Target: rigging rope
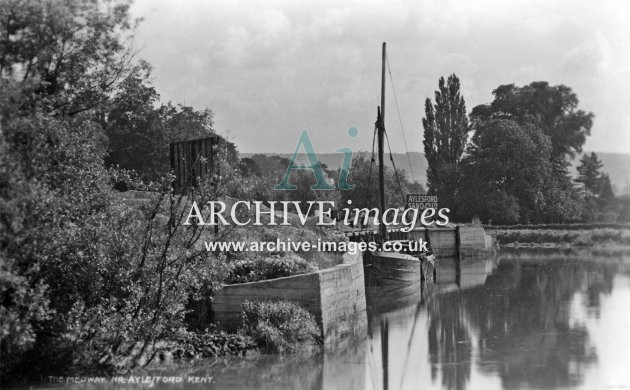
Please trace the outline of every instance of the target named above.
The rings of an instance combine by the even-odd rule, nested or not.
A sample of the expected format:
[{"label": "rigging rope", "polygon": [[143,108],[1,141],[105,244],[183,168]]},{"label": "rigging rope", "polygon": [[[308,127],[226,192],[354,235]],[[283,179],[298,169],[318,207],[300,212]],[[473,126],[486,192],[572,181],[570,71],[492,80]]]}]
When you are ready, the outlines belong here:
[{"label": "rigging rope", "polygon": [[378,119],[376,124],[375,122],[375,128],[373,134],[372,151],[371,155],[371,159],[369,173],[367,190],[366,195],[366,206],[370,207],[371,201],[371,196],[370,198],[371,192],[370,190],[371,188],[372,173],[374,162],[375,164],[375,145],[376,135],[378,127]]},{"label": "rigging rope", "polygon": [[404,194],[395,164],[392,154],[391,150],[391,146],[389,140],[388,135],[386,131],[384,131],[385,136],[387,141],[388,148],[390,156],[390,160],[392,164],[396,179],[397,180],[401,196],[404,205],[406,201]]},{"label": "rigging rope", "polygon": [[402,134],[406,152],[407,157],[409,164],[411,177],[413,182],[416,182],[414,175],[411,161],[407,145],[407,143],[400,112],[395,88],[391,71],[391,67],[389,61],[389,57],[386,53],[386,58],[387,66],[391,84],[397,112]]}]

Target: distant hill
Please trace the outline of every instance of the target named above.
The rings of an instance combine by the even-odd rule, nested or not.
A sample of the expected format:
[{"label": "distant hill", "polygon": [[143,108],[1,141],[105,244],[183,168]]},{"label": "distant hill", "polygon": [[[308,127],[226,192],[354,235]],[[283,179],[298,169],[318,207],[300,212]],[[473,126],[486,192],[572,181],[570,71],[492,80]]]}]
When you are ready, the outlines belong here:
[{"label": "distant hill", "polygon": [[[416,181],[420,181],[424,186],[426,179],[426,175],[427,163],[423,153],[415,152],[409,152],[409,159],[408,159],[405,153],[392,153],[392,156],[397,169],[404,169],[411,178],[411,172]],[[339,169],[343,160],[343,155],[338,153],[322,153],[317,155],[320,161],[331,169]],[[291,158],[292,154],[264,153],[255,153],[269,156],[274,155],[287,158]],[[250,157],[255,154],[253,153],[240,153],[241,158]],[[385,155],[386,165],[391,166],[388,153]],[[369,158],[369,152],[359,152],[357,153],[362,154]],[[411,170],[410,167],[409,160],[411,161]]]},{"label": "distant hill", "polygon": [[[630,154],[614,153],[604,153],[596,152],[603,164],[602,170],[609,174],[614,192],[618,195],[624,193],[630,193]],[[426,177],[427,163],[423,153],[417,152],[409,152],[409,159],[405,153],[393,153],[392,156],[396,165],[397,169],[404,169],[408,174],[413,173],[413,177],[424,185],[426,185]],[[318,155],[321,162],[331,168],[336,169],[340,167],[342,162],[343,156],[338,153],[323,153]],[[579,155],[572,163],[571,174],[575,177],[577,173],[576,168],[579,163]],[[261,153],[269,156],[276,155],[283,157],[290,158],[292,154],[265,153]],[[254,153],[241,153],[241,157],[251,157]],[[390,165],[389,155],[385,154],[386,164]],[[361,153],[369,156],[369,152],[358,152]],[[410,167],[409,160],[411,160],[411,170]]]}]

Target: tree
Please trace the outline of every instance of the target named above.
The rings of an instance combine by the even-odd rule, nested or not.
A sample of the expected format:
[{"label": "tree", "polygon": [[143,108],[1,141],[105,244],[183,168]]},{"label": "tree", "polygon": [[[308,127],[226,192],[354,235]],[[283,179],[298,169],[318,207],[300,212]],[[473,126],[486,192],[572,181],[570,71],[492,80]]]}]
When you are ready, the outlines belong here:
[{"label": "tree", "polygon": [[425,156],[428,162],[427,177],[428,192],[438,196],[438,200],[443,207],[452,207],[454,197],[458,187],[460,163],[467,143],[470,129],[466,112],[465,102],[460,92],[460,83],[457,75],[451,74],[446,82],[442,76],[439,81],[439,90],[435,91],[435,106],[428,97],[425,102],[425,117],[422,121],[424,129],[424,146]]},{"label": "tree", "polygon": [[205,138],[216,134],[214,129],[213,112],[209,109],[197,110],[192,107],[179,104],[175,106],[169,102],[161,107],[164,112],[165,122],[165,126],[167,130],[167,136],[170,142],[174,142],[188,140],[198,138]]},{"label": "tree", "polygon": [[12,254],[19,246],[28,241],[27,237],[32,233],[29,228],[30,212],[39,205],[38,185],[28,180],[18,163],[14,152],[8,147],[0,127],[0,353],[3,358],[0,364],[0,375],[2,375],[5,367],[13,363],[15,358],[32,347],[37,336],[33,324],[50,319],[51,312],[46,294],[46,285],[42,283],[32,283],[27,273],[16,272],[17,267],[24,266]]},{"label": "tree", "polygon": [[555,160],[563,160],[567,157],[573,157],[581,151],[586,138],[590,133],[594,114],[577,109],[579,101],[572,89],[564,85],[551,86],[546,82],[534,82],[522,87],[518,87],[513,84],[502,85],[493,91],[494,99],[492,103],[478,106],[473,109],[471,116],[473,123],[493,118],[498,119],[511,119],[521,123],[528,122],[540,127],[545,135],[551,139],[552,148],[551,158]]},{"label": "tree", "polygon": [[[379,202],[378,199],[379,194],[378,183],[378,165],[372,162],[368,155],[360,153],[353,158],[351,167],[348,176],[348,183],[356,186],[351,190],[341,191],[341,203],[342,207],[357,208],[369,208],[378,207]],[[405,206],[406,199],[403,194],[412,193],[425,193],[424,188],[417,182],[411,183],[405,170],[397,170],[396,172],[388,166],[384,166],[384,173],[385,203],[388,208]],[[352,200],[351,206],[348,206],[347,200]]]},{"label": "tree", "polygon": [[[256,154],[251,157],[242,159],[240,165],[241,170],[252,190],[249,195],[255,200],[259,200],[266,203],[270,201],[299,201],[303,202],[320,200],[325,201],[334,201],[339,204],[340,190],[312,190],[311,187],[317,182],[311,170],[292,170],[290,178],[290,183],[296,186],[296,190],[274,190],[274,184],[281,182],[285,172],[290,163],[288,158],[277,156],[267,156],[263,154]],[[325,164],[321,164],[326,179],[333,184],[337,182],[337,172],[329,169]]]},{"label": "tree", "polygon": [[597,195],[602,183],[602,179],[600,170],[603,166],[596,153],[592,152],[589,154],[584,154],[580,160],[580,164],[577,168],[578,176],[575,181],[582,184],[582,188],[584,196],[587,199]]},{"label": "tree", "polygon": [[[243,196],[247,191],[227,154],[220,148],[215,160],[213,176],[185,196],[174,196],[168,175],[161,182],[148,185],[134,181],[133,187],[143,190],[141,199],[132,199],[113,190],[112,183],[122,179],[123,172],[104,168],[103,159],[106,150],[100,144],[101,129],[95,122],[83,117],[54,117],[40,113],[25,116],[15,113],[2,119],[0,137],[0,352],[0,382],[42,378],[48,375],[98,367],[109,370],[129,368],[150,360],[151,347],[186,333],[184,319],[189,299],[208,295],[226,276],[222,255],[208,253],[201,242],[213,239],[203,226],[182,227],[193,200],[200,204],[226,196]],[[27,146],[20,144],[26,134],[30,135]]]},{"label": "tree", "polygon": [[25,0],[0,0],[0,76],[4,79],[11,79],[30,91],[26,104],[22,108],[38,107],[53,115],[75,115],[103,105],[119,83],[133,67],[130,62],[132,55],[130,42],[133,25],[129,15],[129,2],[114,0],[60,0],[29,1]]},{"label": "tree", "polygon": [[[246,191],[234,167],[233,151],[218,153],[212,178],[185,196],[175,196],[170,189],[171,178],[164,176],[159,183],[144,184],[104,165],[107,144],[102,127],[111,124],[110,140],[121,135],[138,151],[151,140],[151,147],[162,148],[165,143],[160,137],[171,133],[151,125],[169,123],[156,105],[158,95],[147,80],[144,64],[131,67],[124,35],[130,31],[127,2],[108,1],[50,0],[36,1],[0,0],[0,357],[0,385],[25,379],[40,380],[48,374],[63,375],[73,368],[74,372],[131,368],[151,359],[150,348],[186,332],[184,318],[189,297],[205,296],[222,281],[222,257],[207,252],[199,242],[213,238],[204,234],[203,227],[181,228],[192,200],[204,205],[209,200]],[[112,184],[124,179],[143,191],[144,199],[127,199],[112,189]],[[209,118],[209,112],[203,111],[198,118]],[[126,146],[115,142],[114,147]]]},{"label": "tree", "polygon": [[574,188],[568,169],[570,159],[580,152],[587,136],[589,135],[594,115],[583,111],[577,108],[579,102],[575,93],[568,87],[563,85],[551,86],[546,82],[534,82],[520,88],[512,84],[502,85],[493,91],[494,99],[491,103],[477,106],[472,110],[471,117],[472,126],[475,131],[493,120],[509,120],[520,126],[534,126],[548,138],[551,148],[548,154],[548,161],[543,167],[548,173],[544,178],[544,183],[540,193],[542,201],[537,203],[543,207],[528,211],[532,221],[547,222],[559,222],[578,219],[580,215],[580,199]]},{"label": "tree", "polygon": [[[118,89],[98,118],[108,138],[108,154],[105,159],[107,165],[135,171],[145,180],[156,180],[170,172],[169,143],[201,138],[217,135],[213,128],[213,112],[208,109],[200,110],[184,105],[175,105],[170,102],[158,105],[160,97],[151,82],[151,66],[143,60],[138,64],[120,84]],[[237,161],[238,153],[233,143],[223,140],[232,161]]]},{"label": "tree", "polygon": [[113,97],[110,104],[101,116],[101,124],[108,139],[108,153],[105,158],[106,166],[117,166],[123,169],[132,170],[136,172],[145,179],[155,179],[169,171],[168,154],[168,141],[162,112],[157,106],[160,96],[150,82],[151,67],[143,62],[120,83],[119,89]]},{"label": "tree", "polygon": [[614,210],[617,204],[610,180],[608,175],[600,171],[603,166],[596,153],[592,152],[589,154],[584,154],[580,160],[580,164],[577,168],[578,176],[575,181],[582,184],[581,193],[583,197],[584,209],[584,214],[583,219],[587,221],[598,220],[608,220],[615,219],[617,214]]},{"label": "tree", "polygon": [[549,159],[551,145],[549,140],[538,127],[531,124],[520,125],[515,121],[504,119],[493,119],[478,124],[468,154],[462,161],[463,180],[457,216],[461,219],[468,220],[476,216],[487,222],[491,220],[498,223],[530,222],[535,219],[535,215],[545,206],[543,193],[545,180],[551,169]]},{"label": "tree", "polygon": [[603,202],[608,203],[612,202],[616,198],[614,194],[612,185],[608,173],[602,173],[600,179],[599,192],[600,198]]}]

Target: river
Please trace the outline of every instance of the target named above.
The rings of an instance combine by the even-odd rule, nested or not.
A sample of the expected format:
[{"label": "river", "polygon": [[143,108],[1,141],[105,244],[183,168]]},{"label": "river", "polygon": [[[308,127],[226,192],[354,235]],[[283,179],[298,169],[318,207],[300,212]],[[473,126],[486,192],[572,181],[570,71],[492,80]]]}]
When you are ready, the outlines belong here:
[{"label": "river", "polygon": [[[384,389],[503,389],[570,388],[586,389],[630,387],[630,257],[597,257],[560,254],[512,252],[481,260],[467,260],[458,264],[455,260],[438,260],[434,290],[430,295],[411,290],[402,298],[372,291],[368,296],[368,329],[365,339],[351,342],[349,347],[323,353],[278,356],[273,355],[205,360],[175,370],[171,367],[148,371],[145,375],[175,375],[185,378],[211,378],[209,385],[181,384],[178,388],[242,389]],[[173,386],[156,384],[152,388],[169,388]]]}]

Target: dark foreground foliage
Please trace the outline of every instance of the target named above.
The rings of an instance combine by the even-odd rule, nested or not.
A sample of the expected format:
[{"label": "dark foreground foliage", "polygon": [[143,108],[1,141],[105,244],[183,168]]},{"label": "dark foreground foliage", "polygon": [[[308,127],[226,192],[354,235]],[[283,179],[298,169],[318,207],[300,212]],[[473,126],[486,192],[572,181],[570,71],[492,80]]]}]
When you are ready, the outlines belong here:
[{"label": "dark foreground foliage", "polygon": [[[0,383],[31,381],[50,375],[70,375],[89,372],[124,372],[149,363],[160,345],[187,336],[185,318],[188,302],[204,298],[227,277],[224,255],[205,252],[199,243],[208,235],[201,226],[182,228],[183,217],[193,199],[201,203],[227,195],[242,196],[233,185],[237,171],[228,162],[235,152],[228,142],[217,154],[216,172],[195,191],[176,195],[171,190],[171,178],[161,166],[137,169],[137,173],[121,170],[116,165],[138,168],[119,159],[118,147],[129,147],[127,157],[145,157],[165,148],[171,140],[211,134],[211,113],[167,106],[161,116],[155,116],[160,109],[151,104],[157,99],[149,84],[149,66],[133,63],[130,44],[134,25],[127,0],[53,0],[36,1],[0,0],[0,99]],[[133,188],[144,193],[142,199],[128,199],[113,189]],[[169,126],[178,127],[181,131],[168,139]]]},{"label": "dark foreground foliage", "polygon": [[251,302],[247,301],[243,305],[243,332],[247,335],[251,336],[262,350],[268,352],[294,352],[302,348],[307,348],[321,343],[321,331],[313,315],[296,304],[286,301],[273,302],[269,301]]},{"label": "dark foreground foliage", "polygon": [[172,361],[190,359],[222,356],[231,355],[241,355],[250,350],[254,349],[258,346],[251,337],[240,332],[234,333],[229,333],[225,331],[213,328],[200,332],[183,332],[178,335],[176,339],[170,341],[156,350],[157,357],[162,361]]},{"label": "dark foreground foliage", "polygon": [[317,266],[313,263],[308,262],[300,257],[293,254],[294,255],[280,256],[276,255],[271,257],[239,260],[229,263],[229,275],[225,282],[231,284],[251,282],[301,274],[317,271]]}]

